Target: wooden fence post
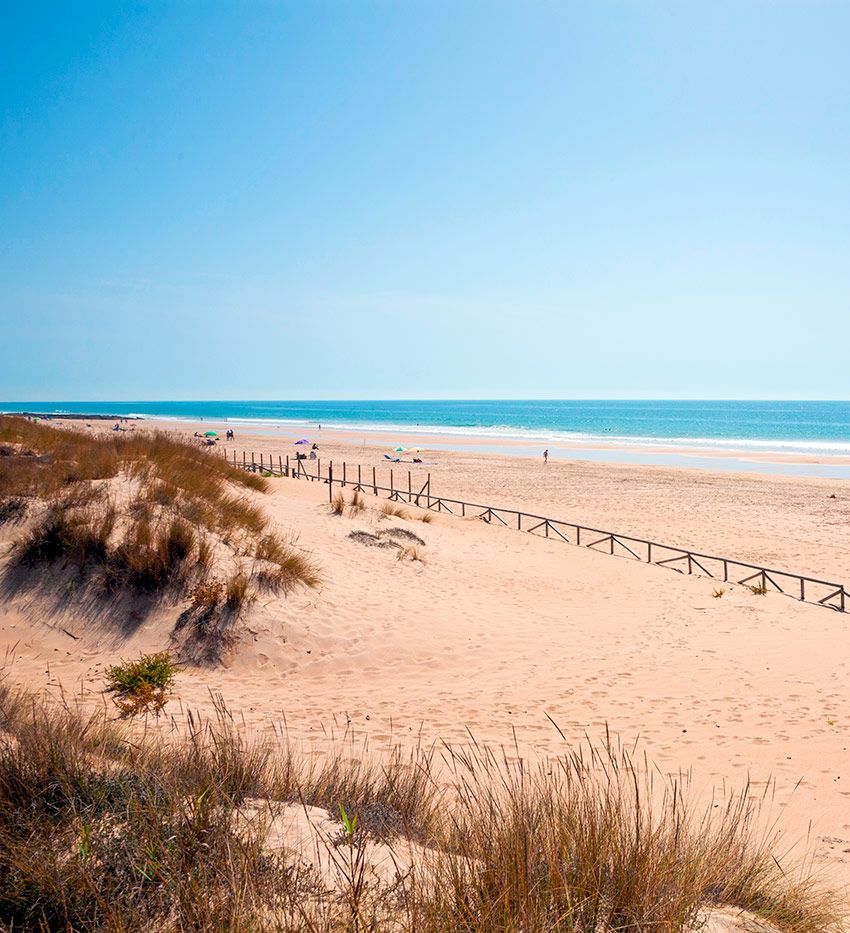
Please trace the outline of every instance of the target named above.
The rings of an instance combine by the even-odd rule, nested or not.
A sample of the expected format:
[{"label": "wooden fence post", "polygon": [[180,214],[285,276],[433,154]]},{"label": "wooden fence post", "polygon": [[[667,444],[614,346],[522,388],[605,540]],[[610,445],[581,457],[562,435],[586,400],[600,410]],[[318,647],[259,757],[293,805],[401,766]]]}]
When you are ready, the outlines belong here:
[{"label": "wooden fence post", "polygon": [[412,489],[411,472],[412,471],[408,470],[408,503],[412,502]]},{"label": "wooden fence post", "polygon": [[282,478],[284,474],[283,471],[282,459],[280,454],[278,458],[279,462],[279,472]]},{"label": "wooden fence post", "polygon": [[342,485],[344,488],[346,484],[346,463],[344,460],[343,464]]},{"label": "wooden fence post", "polygon": [[391,467],[390,472],[390,498],[392,499],[394,496],[394,485],[393,474],[393,470]]},{"label": "wooden fence post", "polygon": [[378,493],[376,479],[376,469],[373,465],[372,471],[373,475],[373,493],[376,497]]},{"label": "wooden fence post", "polygon": [[333,496],[333,462],[331,461],[329,465],[328,482],[328,492],[329,498],[328,502],[332,504]]}]

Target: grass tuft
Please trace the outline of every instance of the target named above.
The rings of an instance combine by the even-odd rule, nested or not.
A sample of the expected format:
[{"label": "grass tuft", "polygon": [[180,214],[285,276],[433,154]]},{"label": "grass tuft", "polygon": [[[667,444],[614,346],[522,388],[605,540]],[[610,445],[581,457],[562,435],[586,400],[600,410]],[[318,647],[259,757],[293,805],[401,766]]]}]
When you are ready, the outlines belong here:
[{"label": "grass tuft", "polygon": [[390,501],[386,501],[382,505],[380,509],[381,514],[387,517],[397,517],[404,520],[410,520],[411,516],[408,510],[405,509],[395,503]]},{"label": "grass tuft", "polygon": [[245,606],[248,601],[249,591],[249,581],[247,575],[242,572],[238,572],[227,580],[225,587],[225,603],[228,609],[234,612],[238,612]]}]

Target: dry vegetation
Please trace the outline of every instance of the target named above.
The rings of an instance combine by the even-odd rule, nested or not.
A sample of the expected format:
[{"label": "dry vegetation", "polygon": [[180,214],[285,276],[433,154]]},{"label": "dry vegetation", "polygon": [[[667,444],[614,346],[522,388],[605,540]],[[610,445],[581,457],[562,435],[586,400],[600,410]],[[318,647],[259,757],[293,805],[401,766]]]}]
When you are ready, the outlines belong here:
[{"label": "dry vegetation", "polygon": [[411,515],[409,511],[390,501],[385,501],[380,508],[380,513],[386,517],[396,517],[405,520],[411,520]]},{"label": "dry vegetation", "polygon": [[340,489],[333,497],[331,501],[331,511],[333,515],[342,516],[347,514],[353,518],[363,512],[366,508],[366,502],[364,497],[359,491],[355,491],[350,499],[347,503],[343,492]]},{"label": "dry vegetation", "polygon": [[[208,931],[482,931],[680,931],[693,929],[704,906],[717,903],[745,907],[786,933],[820,933],[837,929],[836,901],[778,864],[767,841],[755,832],[747,793],[704,813],[688,810],[681,785],[666,783],[663,794],[613,743],[533,764],[485,749],[397,752],[377,762],[360,753],[307,758],[282,743],[273,747],[246,740],[223,708],[215,724],[203,726],[190,718],[185,739],[138,738],[100,713],[92,716],[10,692],[0,684],[0,925],[9,930]],[[288,806],[301,812],[310,805],[344,820],[321,854],[272,844],[276,817]],[[398,854],[398,873],[388,879],[368,870],[377,847]],[[410,840],[419,856],[406,865],[401,855]],[[247,822],[247,812],[267,816]]]},{"label": "dry vegetation", "polygon": [[92,436],[73,430],[53,428],[17,417],[0,417],[0,522],[16,529],[14,565],[23,570],[59,563],[105,595],[127,590],[151,596],[182,598],[192,591],[194,607],[199,608],[198,589],[216,570],[226,577],[213,600],[208,589],[203,608],[208,623],[211,609],[237,613],[258,590],[286,591],[297,583],[315,587],[319,577],[313,562],[291,541],[286,541],[271,529],[261,507],[250,496],[267,490],[267,479],[233,468],[210,452],[161,434]]},{"label": "dry vegetation", "polygon": [[424,562],[423,550],[419,546],[413,545],[409,545],[407,546],[401,546],[397,553],[397,559],[401,561]]}]

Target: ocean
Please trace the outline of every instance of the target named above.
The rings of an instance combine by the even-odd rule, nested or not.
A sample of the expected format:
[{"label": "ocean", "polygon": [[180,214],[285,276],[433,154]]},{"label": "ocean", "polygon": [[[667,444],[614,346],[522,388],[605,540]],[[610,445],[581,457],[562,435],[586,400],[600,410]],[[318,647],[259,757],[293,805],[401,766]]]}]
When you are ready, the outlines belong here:
[{"label": "ocean", "polygon": [[473,400],[295,401],[248,400],[242,401],[0,402],[0,410],[130,415],[152,418],[225,420],[244,425],[310,427],[319,423],[334,428],[388,432],[410,430],[428,434],[519,440],[554,446],[579,442],[602,447],[657,445],[713,450],[733,448],[766,454],[850,455],[850,401],[563,400]]}]

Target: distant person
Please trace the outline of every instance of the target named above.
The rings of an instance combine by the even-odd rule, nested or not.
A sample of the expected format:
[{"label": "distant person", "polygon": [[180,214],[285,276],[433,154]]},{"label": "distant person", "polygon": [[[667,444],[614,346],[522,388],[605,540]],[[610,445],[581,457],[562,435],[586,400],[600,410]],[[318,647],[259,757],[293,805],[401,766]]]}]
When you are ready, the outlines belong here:
[{"label": "distant person", "polygon": [[544,464],[548,464],[549,453],[548,449],[544,449],[543,456]]},{"label": "distant person", "polygon": [[321,431],[321,426],[322,428],[321,424],[318,424],[318,430]]},{"label": "distant person", "polygon": [[311,450],[315,450],[314,451],[319,449],[318,445],[315,443],[313,443]]},{"label": "distant person", "polygon": [[312,460],[316,460],[317,458],[316,450],[315,447],[310,450],[309,459]]}]

